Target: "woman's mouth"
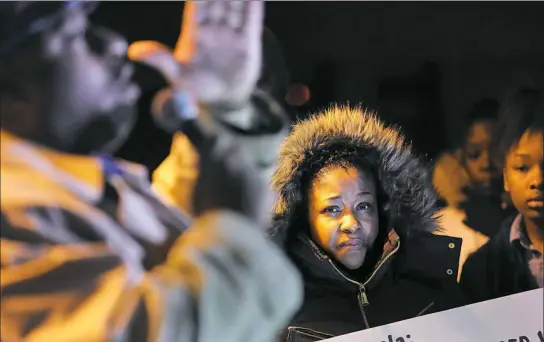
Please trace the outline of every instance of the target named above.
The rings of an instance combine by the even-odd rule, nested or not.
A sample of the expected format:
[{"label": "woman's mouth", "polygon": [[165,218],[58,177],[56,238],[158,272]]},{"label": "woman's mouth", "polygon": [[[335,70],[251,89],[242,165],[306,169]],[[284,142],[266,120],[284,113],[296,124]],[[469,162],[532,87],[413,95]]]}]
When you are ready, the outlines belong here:
[{"label": "woman's mouth", "polygon": [[356,239],[350,239],[339,244],[338,247],[341,248],[358,248],[363,246],[363,240],[359,238],[354,238]]}]

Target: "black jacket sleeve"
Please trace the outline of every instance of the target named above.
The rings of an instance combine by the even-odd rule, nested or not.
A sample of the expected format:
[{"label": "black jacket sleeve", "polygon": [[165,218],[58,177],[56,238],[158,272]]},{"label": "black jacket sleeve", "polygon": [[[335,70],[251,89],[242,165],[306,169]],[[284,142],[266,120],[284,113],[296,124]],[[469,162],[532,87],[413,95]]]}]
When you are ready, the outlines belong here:
[{"label": "black jacket sleeve", "polygon": [[461,276],[460,283],[461,286],[469,303],[474,303],[487,300],[492,298],[491,292],[491,285],[488,281],[488,275],[491,271],[488,266],[493,243],[492,239],[476,252],[470,256],[465,262]]}]

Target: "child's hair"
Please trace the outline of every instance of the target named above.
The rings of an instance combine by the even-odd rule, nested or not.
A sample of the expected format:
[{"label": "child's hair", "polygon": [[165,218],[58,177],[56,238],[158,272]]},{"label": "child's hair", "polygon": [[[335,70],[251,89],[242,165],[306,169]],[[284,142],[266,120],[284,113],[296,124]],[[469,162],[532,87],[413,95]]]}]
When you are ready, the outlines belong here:
[{"label": "child's hair", "polygon": [[497,119],[497,115],[499,108],[499,102],[492,98],[486,98],[479,101],[475,102],[469,110],[467,118],[469,123],[473,123],[478,121],[489,120],[493,120]]},{"label": "child's hair", "polygon": [[462,128],[461,134],[457,137],[456,142],[456,146],[463,147],[469,134],[471,128],[474,124],[478,122],[489,121],[494,121],[497,119],[499,106],[499,102],[492,98],[486,98],[481,100],[480,100],[473,103],[467,113],[466,121]]},{"label": "child's hair", "polygon": [[499,118],[495,133],[494,141],[493,156],[495,161],[500,167],[504,167],[504,161],[509,150],[518,143],[522,136],[526,131],[539,132],[544,132],[544,102],[542,89],[534,86],[525,86],[518,88],[507,97],[501,107],[499,113]]}]

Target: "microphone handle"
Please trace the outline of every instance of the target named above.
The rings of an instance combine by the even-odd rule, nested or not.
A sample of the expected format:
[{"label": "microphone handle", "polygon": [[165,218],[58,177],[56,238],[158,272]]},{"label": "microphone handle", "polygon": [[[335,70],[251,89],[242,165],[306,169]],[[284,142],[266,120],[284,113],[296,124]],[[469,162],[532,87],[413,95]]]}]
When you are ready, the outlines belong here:
[{"label": "microphone handle", "polygon": [[189,119],[182,122],[178,129],[180,131],[187,136],[191,143],[197,148],[204,146],[205,142],[210,140],[210,137],[206,135],[200,124],[197,119]]},{"label": "microphone handle", "polygon": [[157,93],[154,98],[152,103],[151,110],[156,123],[163,129],[171,133],[179,131],[186,135],[193,145],[198,148],[204,146],[204,144],[212,138],[211,134],[207,133],[199,119],[199,109],[192,100],[188,92],[174,91],[169,88],[165,88]]}]

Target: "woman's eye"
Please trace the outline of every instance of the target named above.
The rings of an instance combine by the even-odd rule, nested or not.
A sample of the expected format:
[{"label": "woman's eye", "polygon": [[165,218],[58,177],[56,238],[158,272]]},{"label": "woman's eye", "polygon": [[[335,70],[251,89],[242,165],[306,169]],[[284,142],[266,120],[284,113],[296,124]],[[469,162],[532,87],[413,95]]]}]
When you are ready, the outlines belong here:
[{"label": "woman's eye", "polygon": [[341,212],[341,209],[337,206],[331,206],[324,209],[323,212],[327,214],[335,214]]},{"label": "woman's eye", "polygon": [[366,202],[362,202],[364,203],[360,203],[357,207],[357,210],[368,210],[372,208],[371,204]]}]

